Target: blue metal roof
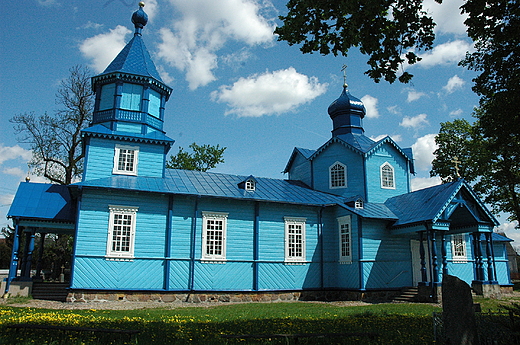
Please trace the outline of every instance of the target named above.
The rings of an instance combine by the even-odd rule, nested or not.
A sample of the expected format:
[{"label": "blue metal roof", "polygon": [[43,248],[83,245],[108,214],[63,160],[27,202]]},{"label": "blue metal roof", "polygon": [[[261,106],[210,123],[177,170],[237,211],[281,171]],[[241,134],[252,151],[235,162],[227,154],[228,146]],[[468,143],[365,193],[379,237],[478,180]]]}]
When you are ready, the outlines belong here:
[{"label": "blue metal roof", "polygon": [[364,218],[379,219],[387,220],[392,221],[397,221],[398,219],[396,215],[384,204],[380,203],[369,203],[365,202],[363,205],[363,208],[357,208],[346,205],[339,205],[344,208]]},{"label": "blue metal roof", "polygon": [[490,222],[498,226],[498,222],[481,201],[474,193],[464,180],[460,179],[459,180],[439,185],[390,198],[384,203],[399,219],[393,226],[417,223],[429,221],[434,222],[440,218],[443,212],[453,199],[461,188],[465,188],[489,219]]},{"label": "blue metal roof", "polygon": [[256,188],[253,192],[242,189],[237,185],[245,180],[248,176],[231,175],[227,174],[174,169],[167,169],[165,178],[115,175],[110,177],[76,183],[71,186],[79,186],[99,188],[137,190],[138,191],[207,196],[274,202],[313,205],[329,205],[343,202],[343,198],[333,195],[313,190],[300,181],[295,181],[256,177]]},{"label": "blue metal roof", "polygon": [[9,217],[14,217],[49,220],[56,221],[75,222],[75,209],[72,204],[68,186],[64,185],[47,184],[26,182],[21,182],[7,215]]},{"label": "blue metal roof", "polygon": [[101,75],[118,72],[142,76],[146,76],[154,78],[162,83],[162,80],[150,56],[140,35],[135,35],[117,56],[110,64]]},{"label": "blue metal roof", "polygon": [[81,134],[96,137],[109,138],[113,139],[139,142],[154,143],[166,144],[171,146],[175,141],[167,136],[163,133],[158,131],[146,134],[124,132],[118,131],[113,131],[101,124],[98,124],[83,130]]}]

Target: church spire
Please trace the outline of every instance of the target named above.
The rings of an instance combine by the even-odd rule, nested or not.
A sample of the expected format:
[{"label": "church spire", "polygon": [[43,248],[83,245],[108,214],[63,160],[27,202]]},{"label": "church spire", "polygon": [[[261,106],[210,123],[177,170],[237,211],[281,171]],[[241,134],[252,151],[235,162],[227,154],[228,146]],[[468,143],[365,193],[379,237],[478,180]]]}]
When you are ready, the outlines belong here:
[{"label": "church spire", "polygon": [[139,2],[139,9],[132,14],[131,20],[135,27],[135,32],[133,37],[123,49],[102,73],[92,78],[92,87],[96,94],[96,99],[92,125],[100,124],[113,131],[121,131],[144,135],[159,131],[163,133],[164,107],[172,91],[162,80],[142,40],[142,31],[149,19],[143,8],[145,3]]},{"label": "church spire", "polygon": [[367,112],[361,100],[351,95],[348,90],[348,86],[346,82],[346,65],[344,65],[342,69],[344,73],[344,79],[343,90],[340,96],[328,107],[328,113],[333,121],[333,126],[332,135],[337,136],[348,133],[362,135],[364,131],[362,124],[362,120]]}]

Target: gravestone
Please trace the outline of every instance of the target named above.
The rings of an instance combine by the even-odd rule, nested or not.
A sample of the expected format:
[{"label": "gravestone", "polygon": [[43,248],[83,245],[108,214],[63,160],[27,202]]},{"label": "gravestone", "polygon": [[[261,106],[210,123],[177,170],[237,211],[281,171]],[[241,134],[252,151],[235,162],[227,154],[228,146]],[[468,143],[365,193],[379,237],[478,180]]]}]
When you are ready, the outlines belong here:
[{"label": "gravestone", "polygon": [[465,282],[454,276],[448,275],[444,275],[442,285],[442,295],[443,321],[446,344],[453,345],[467,345],[478,344],[478,339],[476,323],[473,302],[470,286]]}]

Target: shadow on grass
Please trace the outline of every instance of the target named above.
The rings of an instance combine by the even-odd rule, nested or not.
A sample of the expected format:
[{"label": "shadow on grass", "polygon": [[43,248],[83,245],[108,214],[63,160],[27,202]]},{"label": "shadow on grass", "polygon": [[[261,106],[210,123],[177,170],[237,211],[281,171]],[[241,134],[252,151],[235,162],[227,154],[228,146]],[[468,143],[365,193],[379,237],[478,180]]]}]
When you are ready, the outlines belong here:
[{"label": "shadow on grass", "polygon": [[225,321],[218,322],[212,321],[203,322],[182,320],[178,322],[166,320],[162,321],[148,321],[131,319],[109,320],[85,323],[81,327],[124,329],[134,329],[142,332],[135,336],[124,336],[113,334],[95,334],[91,332],[58,331],[40,330],[19,330],[7,329],[5,323],[1,327],[0,344],[138,344],[245,344],[292,344],[296,341],[283,338],[261,339],[223,339],[220,335],[257,334],[284,334],[373,332],[378,334],[377,339],[372,340],[367,337],[302,338],[297,341],[301,344],[431,344],[433,340],[432,323],[432,318],[427,316],[403,315],[377,315],[370,312],[346,317],[311,319],[290,318],[256,319]]}]

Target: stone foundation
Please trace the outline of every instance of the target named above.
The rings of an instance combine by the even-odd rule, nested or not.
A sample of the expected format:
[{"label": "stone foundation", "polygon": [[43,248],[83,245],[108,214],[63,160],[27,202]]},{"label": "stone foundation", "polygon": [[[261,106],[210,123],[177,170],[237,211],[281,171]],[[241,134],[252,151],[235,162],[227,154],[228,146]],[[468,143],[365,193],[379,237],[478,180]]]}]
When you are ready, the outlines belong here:
[{"label": "stone foundation", "polygon": [[[31,296],[32,292],[32,285],[33,285],[32,281],[12,281],[9,286],[9,290],[8,295],[14,297],[18,296],[23,297],[27,297]],[[2,281],[1,284],[0,288],[1,294],[3,294],[5,290],[6,281]]]},{"label": "stone foundation", "polygon": [[496,284],[485,284],[481,282],[475,281],[472,284],[472,289],[476,295],[477,295],[481,296],[485,298],[500,299],[501,297],[501,289],[500,285]]},{"label": "stone foundation", "polygon": [[68,295],[67,302],[75,303],[88,302],[123,301],[133,301],[146,302],[151,301],[168,303],[177,302],[200,303],[235,302],[273,302],[296,301],[360,301],[379,302],[390,301],[395,297],[400,294],[400,291],[305,291],[279,292],[196,292],[188,293],[166,292],[155,292],[155,293],[127,291],[99,291],[71,290]]}]

